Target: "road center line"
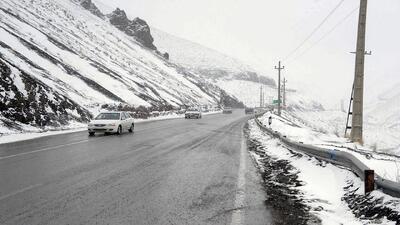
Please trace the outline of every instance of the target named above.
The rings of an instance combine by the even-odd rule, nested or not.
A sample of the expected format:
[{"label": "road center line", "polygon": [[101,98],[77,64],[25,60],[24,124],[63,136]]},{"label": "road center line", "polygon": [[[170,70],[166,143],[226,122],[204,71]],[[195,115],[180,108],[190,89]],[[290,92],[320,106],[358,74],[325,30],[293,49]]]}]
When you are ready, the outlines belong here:
[{"label": "road center line", "polygon": [[246,145],[244,136],[242,131],[242,133],[241,137],[242,141],[240,151],[240,163],[238,173],[237,187],[237,191],[235,197],[234,209],[237,209],[233,211],[231,221],[231,225],[241,225],[243,221],[242,222],[243,216],[243,210],[245,198],[245,187],[246,181],[245,177],[246,171]]},{"label": "road center line", "polygon": [[34,184],[36,185],[31,185],[27,187],[5,195],[1,196],[0,197],[0,201],[4,200],[5,199],[16,195],[30,190],[40,186],[43,184]]},{"label": "road center line", "polygon": [[0,160],[2,160],[17,157],[30,154],[41,152],[53,150],[60,149],[60,148],[69,146],[82,143],[88,142],[88,140],[84,140],[76,142],[60,145],[54,146],[45,148],[32,151],[28,152],[21,153],[13,155],[6,156],[2,157],[0,157]]}]

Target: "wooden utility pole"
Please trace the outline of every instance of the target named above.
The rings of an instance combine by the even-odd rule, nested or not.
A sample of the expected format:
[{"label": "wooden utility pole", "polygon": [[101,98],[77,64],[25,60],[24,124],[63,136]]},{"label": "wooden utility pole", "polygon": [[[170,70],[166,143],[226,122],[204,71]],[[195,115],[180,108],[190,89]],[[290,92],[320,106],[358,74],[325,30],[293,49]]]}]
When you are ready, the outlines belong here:
[{"label": "wooden utility pole", "polygon": [[281,114],[281,70],[282,70],[286,67],[282,66],[281,68],[281,62],[280,60],[277,68],[275,65],[275,69],[279,70],[278,71],[278,116],[282,115]]},{"label": "wooden utility pole", "polygon": [[357,41],[356,58],[355,65],[354,92],[352,110],[352,119],[351,136],[351,141],[356,142],[363,143],[363,113],[364,77],[365,48],[366,23],[367,5],[367,0],[360,0],[360,6],[358,28]]},{"label": "wooden utility pole", "polygon": [[285,77],[283,80],[283,106],[286,110],[286,85],[287,81]]}]

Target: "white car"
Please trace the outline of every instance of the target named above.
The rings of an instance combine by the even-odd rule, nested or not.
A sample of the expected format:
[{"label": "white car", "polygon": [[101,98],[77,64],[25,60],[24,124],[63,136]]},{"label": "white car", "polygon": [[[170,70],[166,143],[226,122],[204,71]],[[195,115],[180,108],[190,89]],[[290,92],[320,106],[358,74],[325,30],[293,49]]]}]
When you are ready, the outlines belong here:
[{"label": "white car", "polygon": [[232,114],[233,111],[231,107],[225,107],[223,110],[223,114]]},{"label": "white car", "polygon": [[102,112],[92,120],[90,122],[88,125],[88,132],[90,136],[94,136],[96,132],[97,133],[102,133],[106,134],[111,133],[122,134],[123,131],[129,131],[131,134],[134,130],[134,121],[130,114],[125,112]]},{"label": "white car", "polygon": [[185,113],[185,119],[189,119],[194,118],[198,119],[202,118],[202,113],[200,109],[194,108],[190,108],[192,109],[188,109]]}]

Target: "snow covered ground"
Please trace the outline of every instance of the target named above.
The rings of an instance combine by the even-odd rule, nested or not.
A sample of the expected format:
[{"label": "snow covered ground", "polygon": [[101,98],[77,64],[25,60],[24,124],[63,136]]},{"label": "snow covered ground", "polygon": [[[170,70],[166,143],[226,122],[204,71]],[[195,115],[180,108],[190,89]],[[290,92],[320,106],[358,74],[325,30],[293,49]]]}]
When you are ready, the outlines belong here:
[{"label": "snow covered ground", "polygon": [[366,122],[365,129],[365,141],[376,148],[381,151],[390,152],[395,154],[400,155],[400,88],[400,84],[395,84],[390,88],[377,96],[377,100],[365,106]]},{"label": "snow covered ground", "polygon": [[300,118],[286,112],[283,112],[283,116],[278,118],[275,114],[267,113],[259,119],[263,124],[268,125],[268,117],[272,115],[273,121],[270,128],[285,135],[289,138],[296,141],[300,141],[306,144],[309,144],[328,149],[334,149],[351,153],[372,169],[374,169],[376,173],[385,178],[393,181],[400,182],[400,157],[385,154],[381,154],[357,144],[351,143],[346,139],[335,135],[336,128],[335,124],[331,124],[314,115],[315,114],[320,115],[317,113],[302,113],[304,119],[306,114],[310,117],[314,117],[313,122],[310,127],[297,118]]},{"label": "snow covered ground", "polygon": [[24,128],[21,130],[14,130],[7,127],[1,126],[0,122],[0,144],[20,141],[42,137],[68,133],[77,132],[85,130],[87,125],[83,123],[75,122],[71,122],[69,125],[60,127],[56,129],[53,127],[43,128],[41,129],[34,127],[28,125],[20,124]]},{"label": "snow covered ground", "polygon": [[[344,199],[344,196],[349,195],[349,185],[354,191],[350,194],[362,196],[364,191],[362,181],[350,171],[328,163],[323,162],[307,155],[292,151],[283,146],[278,139],[275,139],[263,132],[256,124],[254,120],[249,122],[249,139],[260,143],[256,150],[250,152],[262,170],[265,162],[266,155],[272,158],[267,163],[269,165],[274,162],[282,161],[294,167],[290,172],[300,183],[296,185],[286,184],[279,185],[289,186],[290,193],[296,193],[294,197],[308,206],[308,211],[313,215],[320,219],[322,224],[396,224],[396,222],[388,220],[385,216],[373,218],[357,218]],[[400,199],[395,199],[378,191],[374,191],[371,195],[373,198],[382,200],[380,204],[385,205],[395,212],[400,213]],[[273,121],[273,128],[282,128],[286,126],[275,117]],[[300,132],[302,128],[296,128],[294,132],[289,134],[292,138],[294,133],[307,134],[307,132]],[[279,182],[278,179],[270,182]],[[269,179],[276,179],[271,177]]]},{"label": "snow covered ground", "polygon": [[[370,102],[367,102],[364,107],[364,127],[363,131],[364,135],[364,146],[371,150],[378,152],[382,152],[400,156],[400,88],[400,84],[394,84],[392,87],[381,93],[376,95],[376,99]],[[334,134],[343,137],[344,135],[344,130],[347,116],[347,112],[332,110],[327,111],[303,112],[296,111],[291,114],[307,126],[325,133]]]},{"label": "snow covered ground", "polygon": [[[392,154],[400,156],[400,126],[398,126],[400,119],[396,117],[398,114],[396,110],[390,110],[391,106],[386,107],[387,111],[383,110],[386,108],[378,108],[382,111],[386,111],[386,115],[376,113],[372,113],[377,109],[372,109],[376,107],[369,105],[366,110],[364,122],[364,146],[374,151]],[[346,112],[331,110],[326,111],[304,112],[295,111],[292,115],[304,124],[316,130],[326,133],[332,134],[343,137],[347,114]]]}]

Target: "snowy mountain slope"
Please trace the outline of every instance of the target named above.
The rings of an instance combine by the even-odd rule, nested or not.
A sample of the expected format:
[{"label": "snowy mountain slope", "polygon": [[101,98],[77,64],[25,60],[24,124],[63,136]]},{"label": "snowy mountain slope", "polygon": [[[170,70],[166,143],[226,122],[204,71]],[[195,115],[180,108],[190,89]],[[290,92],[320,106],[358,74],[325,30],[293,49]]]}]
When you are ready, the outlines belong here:
[{"label": "snowy mountain slope", "polygon": [[370,104],[365,107],[365,116],[366,114],[365,123],[365,136],[364,138],[367,143],[374,146],[376,149],[394,153],[400,156],[400,84],[396,84],[391,88],[384,92],[380,94],[377,101]]},{"label": "snowy mountain slope", "polygon": [[[219,104],[222,90],[180,67],[167,61],[162,57],[142,45],[133,38],[115,27],[105,18],[94,14],[82,7],[80,0],[1,0],[0,5],[0,62],[3,70],[12,72],[1,72],[2,80],[0,90],[0,97],[4,100],[0,110],[1,116],[7,118],[14,118],[18,121],[42,126],[56,124],[60,117],[64,116],[62,124],[75,117],[79,120],[86,121],[90,116],[90,112],[95,112],[101,104],[121,102],[135,106],[153,106],[157,107],[202,104]],[[32,119],[25,111],[34,109],[45,117],[54,118],[50,120],[38,118]],[[36,107],[29,102],[31,98],[37,98]],[[38,93],[34,87],[42,91]]]},{"label": "snowy mountain slope", "polygon": [[[160,50],[169,52],[170,60],[176,63],[188,68],[193,72],[201,76],[208,81],[215,84],[222,89],[231,95],[235,96],[241,101],[250,107],[259,106],[260,92],[260,82],[263,86],[267,103],[270,104],[277,94],[276,85],[275,80],[269,77],[261,75],[253,71],[251,67],[244,64],[238,60],[201,45],[172,35],[157,29],[152,28],[152,32],[155,38],[155,43]],[[287,94],[288,104],[288,108],[292,110],[321,110],[322,106],[303,93],[291,92]]]},{"label": "snowy mountain slope", "polygon": [[[42,82],[35,79],[24,72],[14,67],[10,64],[1,59],[0,58],[1,85],[6,90],[5,95],[0,95],[0,109],[2,112],[2,116],[12,120],[39,126],[51,125],[55,126],[60,125],[65,125],[64,122],[73,119],[77,121],[87,121],[90,117],[90,113],[70,99],[52,90],[49,86]],[[55,117],[62,118],[57,120]]]},{"label": "snowy mountain slope", "polygon": [[366,111],[369,117],[373,118],[376,122],[389,127],[396,128],[396,127],[400,128],[400,84],[397,84],[388,90],[382,93],[378,97],[378,101],[366,106]]},{"label": "snowy mountain slope", "polygon": [[177,37],[155,28],[152,28],[152,33],[155,38],[155,43],[160,50],[168,52],[170,60],[187,68],[208,78],[221,79],[219,78],[254,81],[257,82],[259,81],[267,85],[274,86],[276,85],[274,80],[265,76],[261,76],[257,73],[249,66],[243,63],[239,60],[226,55],[217,51],[182,38]]},{"label": "snowy mountain slope", "polygon": [[178,63],[188,68],[197,69],[208,69],[212,68],[234,72],[238,72],[252,70],[249,66],[245,65],[238,60],[228,56],[215,50],[211,49],[201,45],[182,38],[177,37],[155,28],[152,28],[152,34],[155,40],[155,43],[158,48],[164,51],[170,52],[170,60],[176,63]]}]

